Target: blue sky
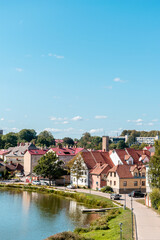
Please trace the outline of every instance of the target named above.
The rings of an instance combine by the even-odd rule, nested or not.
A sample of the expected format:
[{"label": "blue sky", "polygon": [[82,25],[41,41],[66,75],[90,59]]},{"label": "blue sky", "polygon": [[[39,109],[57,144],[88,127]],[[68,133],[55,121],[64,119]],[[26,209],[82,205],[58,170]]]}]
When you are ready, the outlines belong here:
[{"label": "blue sky", "polygon": [[42,0],[26,1],[10,0],[6,1],[0,0],[0,81],[1,85],[0,104],[0,127],[6,133],[12,131],[18,131],[24,128],[32,128],[39,132],[45,129],[51,131],[56,138],[68,136],[73,137],[79,137],[87,131],[94,135],[116,135],[124,129],[149,130],[159,130],[160,116],[160,104],[159,100],[160,76],[160,28],[160,1],[152,0],[120,0]]}]

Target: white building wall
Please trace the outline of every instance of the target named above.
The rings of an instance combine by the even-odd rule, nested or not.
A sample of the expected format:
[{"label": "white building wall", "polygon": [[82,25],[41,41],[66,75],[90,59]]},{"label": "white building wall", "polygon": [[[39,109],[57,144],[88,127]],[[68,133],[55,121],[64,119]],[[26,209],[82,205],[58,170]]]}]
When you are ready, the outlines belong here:
[{"label": "white building wall", "polygon": [[116,167],[118,165],[123,165],[122,161],[121,160],[115,151],[113,150],[111,154],[110,153],[110,157]]}]

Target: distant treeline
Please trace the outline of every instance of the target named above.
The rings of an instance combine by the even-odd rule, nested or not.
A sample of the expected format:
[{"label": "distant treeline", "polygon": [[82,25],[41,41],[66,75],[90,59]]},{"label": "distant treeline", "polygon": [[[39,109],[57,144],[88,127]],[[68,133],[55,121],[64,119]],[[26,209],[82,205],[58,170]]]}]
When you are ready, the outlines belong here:
[{"label": "distant treeline", "polygon": [[[91,136],[91,134],[87,132],[83,134],[81,138],[80,139],[74,138],[76,139],[69,138],[71,137],[66,137],[62,139],[64,141],[56,143],[54,137],[51,132],[46,131],[43,131],[37,135],[36,131],[33,129],[23,129],[17,133],[11,132],[4,135],[0,135],[0,149],[4,149],[2,148],[8,149],[9,147],[13,147],[18,145],[18,143],[25,142],[31,142],[38,146],[43,147],[49,147],[57,145],[66,146],[73,147],[71,146],[83,147],[87,149],[93,149],[98,150],[102,149],[102,137],[98,136]],[[154,130],[149,132],[145,131],[127,130],[123,130],[123,131],[120,136],[124,136],[128,134],[129,136],[127,144],[125,144],[121,142],[117,145],[112,143],[111,141],[109,142],[110,146],[110,149],[117,148],[123,148],[129,146],[130,146],[135,143],[136,136],[137,137],[154,137],[158,134],[160,134],[160,131],[158,131]]]},{"label": "distant treeline", "polygon": [[160,135],[160,131],[153,130],[148,132],[147,131],[143,131],[129,130],[123,130],[121,134],[121,136],[124,136],[128,134],[129,135],[131,135],[135,137],[155,137],[156,135]]}]

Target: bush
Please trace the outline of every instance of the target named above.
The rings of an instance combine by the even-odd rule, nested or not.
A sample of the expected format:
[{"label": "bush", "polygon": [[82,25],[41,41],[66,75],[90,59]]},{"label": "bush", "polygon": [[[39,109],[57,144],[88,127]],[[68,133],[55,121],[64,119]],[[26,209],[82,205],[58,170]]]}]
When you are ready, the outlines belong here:
[{"label": "bush", "polygon": [[49,237],[44,240],[92,240],[94,239],[82,237],[74,233],[70,232],[61,232],[63,233],[59,233]]},{"label": "bush", "polygon": [[158,209],[159,209],[160,203],[160,189],[156,188],[154,189],[153,190],[150,194],[151,201],[153,208]]},{"label": "bush", "polygon": [[113,191],[112,187],[108,186],[106,186],[102,188],[101,191],[103,192],[107,192],[108,193],[113,192]]}]

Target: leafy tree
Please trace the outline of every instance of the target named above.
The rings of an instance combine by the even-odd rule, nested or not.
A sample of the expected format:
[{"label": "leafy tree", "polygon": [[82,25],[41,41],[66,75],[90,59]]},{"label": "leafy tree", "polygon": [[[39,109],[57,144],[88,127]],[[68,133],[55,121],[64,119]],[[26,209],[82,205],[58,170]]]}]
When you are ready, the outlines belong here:
[{"label": "leafy tree", "polygon": [[2,139],[2,135],[0,135],[0,149],[3,149],[5,144],[4,140]]},{"label": "leafy tree", "polygon": [[116,149],[117,148],[117,144],[113,143],[112,143],[110,144],[109,145],[109,150]]},{"label": "leafy tree", "polygon": [[128,138],[127,142],[129,146],[135,143],[136,140],[134,136],[132,135],[131,134]]},{"label": "leafy tree", "polygon": [[64,171],[62,167],[63,161],[60,161],[55,153],[51,152],[48,152],[48,153],[41,157],[38,161],[38,162],[37,166],[35,166],[33,171],[38,175],[43,176],[41,177],[48,178],[49,180],[50,183],[52,179],[53,180],[54,180],[58,178],[63,175]]},{"label": "leafy tree", "polygon": [[136,150],[139,150],[139,144],[133,144],[129,147],[134,149]]},{"label": "leafy tree", "polygon": [[4,148],[6,149],[10,147],[14,147],[17,146],[17,141],[18,137],[17,139],[17,134],[16,134],[12,132],[11,132],[7,134],[2,136],[2,140],[4,141]]},{"label": "leafy tree", "polygon": [[151,187],[155,188],[159,188],[160,190],[160,141],[156,141],[155,144],[155,153],[151,158],[149,164],[149,169],[148,173],[149,179],[151,186]]},{"label": "leafy tree", "polygon": [[27,142],[31,142],[32,139],[36,139],[36,131],[33,129],[22,129],[18,134],[18,141],[20,142],[24,142],[22,141]]},{"label": "leafy tree", "polygon": [[48,147],[52,145],[55,145],[55,140],[52,134],[49,132],[45,130],[45,131],[42,132],[38,135],[37,140],[37,144],[44,146],[47,146]]},{"label": "leafy tree", "polygon": [[73,139],[69,137],[65,137],[64,139],[63,137],[63,144],[64,146],[68,145],[69,146],[73,146],[74,144],[74,143]]},{"label": "leafy tree", "polygon": [[75,178],[76,178],[77,182],[77,189],[78,187],[78,182],[79,178],[83,175],[83,170],[85,170],[84,162],[81,156],[81,154],[79,154],[71,160],[68,164],[67,166],[70,168],[70,171]]},{"label": "leafy tree", "polygon": [[142,143],[139,147],[140,150],[143,150],[144,147],[148,146],[148,144]]},{"label": "leafy tree", "polygon": [[123,140],[119,140],[121,141],[118,141],[117,145],[117,149],[123,149],[127,147],[127,146]]}]

